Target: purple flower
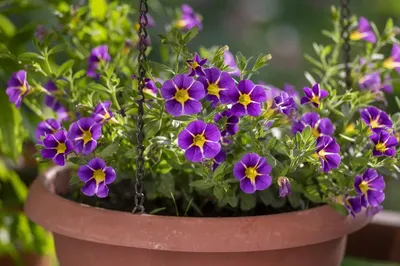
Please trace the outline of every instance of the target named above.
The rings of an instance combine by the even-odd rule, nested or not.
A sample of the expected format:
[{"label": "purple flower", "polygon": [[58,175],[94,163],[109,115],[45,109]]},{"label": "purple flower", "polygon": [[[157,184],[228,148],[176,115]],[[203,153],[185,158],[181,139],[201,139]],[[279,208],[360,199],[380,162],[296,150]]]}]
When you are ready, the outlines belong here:
[{"label": "purple flower", "polygon": [[[153,28],[155,25],[155,21],[153,17],[148,14],[147,15],[147,27],[149,28]],[[139,23],[136,23],[135,27],[138,32],[140,28],[140,27]],[[141,22],[145,22],[145,19],[143,18],[141,18]]]},{"label": "purple flower", "polygon": [[86,155],[90,153],[95,149],[97,145],[97,141],[101,136],[101,126],[98,122],[97,124],[94,119],[89,117],[84,117],[75,122],[71,124],[68,134],[68,138],[74,142],[75,150],[77,152]]},{"label": "purple flower", "polygon": [[262,102],[266,102],[266,94],[264,88],[258,85],[256,85],[250,80],[243,80],[239,82],[239,83],[236,89],[229,92],[230,100],[234,103],[231,109],[233,114],[239,116],[243,116],[247,114],[251,116],[258,116],[262,113],[261,106]]},{"label": "purple flower", "polygon": [[265,89],[268,106],[272,106],[274,101],[274,98],[280,95],[281,94],[281,90],[280,89],[275,87],[271,85],[265,84],[263,82],[259,82],[261,86],[263,86]]},{"label": "purple flower", "polygon": [[44,148],[41,152],[42,157],[46,159],[52,159],[55,164],[62,166],[65,164],[66,159],[67,155],[73,151],[73,145],[71,141],[67,139],[66,132],[64,129],[53,134],[47,134],[43,140]]},{"label": "purple flower", "polygon": [[[68,113],[66,109],[56,98],[51,95],[46,94],[45,97],[45,105],[53,110],[57,115],[57,119],[60,121],[68,120]],[[52,94],[55,94],[59,92],[59,91],[56,85],[52,80],[48,80],[48,81],[44,86],[45,89]]]},{"label": "purple flower", "polygon": [[195,76],[196,74],[199,76],[205,76],[206,74],[203,69],[202,66],[206,63],[207,59],[205,58],[201,59],[199,55],[196,52],[193,58],[193,59],[188,60],[186,61],[188,64],[191,70],[191,74],[190,72],[189,76]]},{"label": "purple flower", "polygon": [[228,66],[229,67],[228,71],[229,69],[228,73],[233,76],[238,76],[238,78],[241,74],[236,62],[235,58],[232,53],[228,50],[224,52],[224,64]]},{"label": "purple flower", "polygon": [[361,110],[361,117],[366,124],[370,127],[373,132],[377,133],[381,131],[381,130],[385,130],[389,128],[392,128],[393,124],[388,115],[383,111],[375,107],[371,106]]},{"label": "purple flower", "polygon": [[98,104],[97,104],[92,115],[92,117],[95,121],[96,123],[103,124],[108,121],[114,117],[112,112],[111,109],[111,104],[113,104],[109,101],[105,101]]},{"label": "purple flower", "polygon": [[316,150],[316,152],[319,158],[321,163],[321,167],[324,172],[329,172],[332,168],[337,168],[341,160],[341,158],[339,154],[340,150],[340,146],[338,144],[335,139],[329,136],[322,136],[317,139]]},{"label": "purple flower", "polygon": [[38,144],[42,144],[42,138],[49,134],[53,134],[61,129],[61,125],[60,124],[57,120],[53,119],[46,119],[46,120],[41,122],[37,125],[36,132],[36,139]]},{"label": "purple flower", "polygon": [[252,194],[257,190],[265,190],[270,186],[272,182],[272,178],[269,174],[272,169],[268,164],[266,158],[262,157],[255,153],[248,153],[242,157],[241,161],[237,162],[234,166],[234,177],[240,181],[240,187],[242,191],[248,194]]},{"label": "purple flower", "polygon": [[202,30],[202,26],[201,17],[197,14],[194,11],[189,5],[185,4],[184,3],[181,7],[181,13],[182,11],[181,18],[177,21],[176,26],[180,29],[189,30],[194,27],[198,27],[199,32],[200,31]]},{"label": "purple flower", "polygon": [[103,160],[96,157],[89,161],[87,165],[81,166],[78,170],[78,176],[82,182],[86,184],[81,188],[82,193],[88,196],[92,196],[97,195],[97,197],[102,198],[107,197],[110,189],[106,186],[110,184],[116,179],[116,175],[115,170],[111,167],[107,166]]},{"label": "purple flower", "polygon": [[233,115],[231,110],[228,109],[220,113],[217,113],[214,117],[214,121],[216,122],[220,121],[223,117],[226,117],[226,123],[221,133],[222,136],[230,135],[234,135],[238,132],[239,128],[238,125],[239,121],[239,117],[235,115]]},{"label": "purple flower", "polygon": [[391,93],[393,92],[393,88],[390,75],[388,74],[386,74],[384,80],[384,81],[381,87],[381,90],[387,93]]},{"label": "purple flower", "polygon": [[7,85],[6,94],[8,95],[10,102],[14,103],[18,109],[21,105],[23,99],[29,92],[30,91],[29,86],[27,80],[27,75],[26,71],[22,70],[19,71],[14,73],[13,73],[12,77],[8,80]]},{"label": "purple flower", "polygon": [[292,99],[300,99],[300,95],[299,94],[293,85],[285,83],[283,87],[283,91],[284,91],[290,96],[294,98]]},{"label": "purple flower", "polygon": [[207,124],[204,121],[198,120],[192,122],[188,124],[186,128],[179,133],[178,138],[178,143],[179,147],[185,150],[185,156],[187,160],[194,162],[199,162],[206,158],[213,158],[220,152],[221,148],[219,141],[221,137],[221,134],[217,126],[211,123]]},{"label": "purple flower", "polygon": [[291,185],[289,179],[285,177],[279,177],[277,181],[278,182],[280,197],[285,197],[291,194]]},{"label": "purple flower", "polygon": [[375,169],[369,168],[360,176],[356,176],[354,183],[354,187],[356,191],[361,197],[361,203],[365,208],[369,205],[372,207],[376,207],[382,203],[385,197],[385,195],[383,191],[385,187],[385,182],[383,176],[379,175]]},{"label": "purple flower", "polygon": [[350,39],[353,40],[364,40],[368,42],[375,43],[376,41],[376,37],[367,19],[363,17],[360,17],[358,27],[359,28],[350,34]]},{"label": "purple flower", "polygon": [[344,205],[348,211],[350,215],[354,218],[356,215],[357,214],[361,212],[362,207],[361,202],[361,198],[359,197],[351,197],[347,195],[344,198]]},{"label": "purple flower", "polygon": [[206,93],[206,100],[211,101],[214,108],[218,102],[225,104],[230,103],[229,93],[237,91],[233,78],[226,72],[221,71],[217,68],[213,67],[205,70],[205,76],[200,76],[197,80],[202,83],[205,89]]},{"label": "purple flower", "polygon": [[111,58],[108,52],[108,46],[106,45],[100,45],[100,46],[93,48],[89,57],[88,61],[88,65],[87,76],[97,79],[99,78],[99,74],[95,71],[98,69],[100,63],[104,62],[108,62],[112,59]]},{"label": "purple flower", "polygon": [[396,69],[396,71],[400,73],[400,46],[397,44],[393,44],[391,52],[391,56],[384,61],[382,66],[388,69]]},{"label": "purple flower", "polygon": [[283,114],[290,116],[297,110],[296,105],[294,100],[292,96],[289,96],[289,94],[283,91],[281,91],[280,95],[275,97],[272,104],[271,108],[274,109]]},{"label": "purple flower", "polygon": [[[144,79],[145,85],[145,86],[143,90],[146,93],[154,97],[157,97],[158,93],[158,89],[155,83],[151,79],[147,78]],[[131,75],[131,79],[133,80],[137,78],[136,75]],[[156,78],[155,80],[161,83],[163,83],[164,82],[160,79]]]},{"label": "purple flower", "polygon": [[373,91],[378,91],[381,86],[381,80],[380,73],[378,72],[373,72],[373,73],[363,76],[359,81],[359,85],[361,89],[367,89]]},{"label": "purple flower", "polygon": [[301,100],[301,104],[304,104],[311,103],[316,107],[318,108],[320,104],[320,101],[328,96],[330,94],[325,90],[321,89],[319,84],[318,83],[314,85],[312,89],[307,87],[303,88],[303,92],[304,92],[306,96],[304,96]]},{"label": "purple flower", "polygon": [[387,132],[382,130],[378,133],[374,133],[374,134],[370,136],[371,141],[375,144],[373,152],[374,157],[375,156],[387,156],[391,157],[395,155],[396,153],[396,148],[398,145],[398,141],[396,137]]},{"label": "purple flower", "polygon": [[221,163],[223,163],[226,159],[226,153],[222,148],[219,153],[213,158],[212,170],[215,171]]},{"label": "purple flower", "polygon": [[312,112],[308,112],[310,113],[303,114],[300,120],[296,122],[293,123],[292,127],[292,131],[294,134],[298,132],[302,132],[306,126],[310,126],[312,130],[312,132],[315,137],[319,137],[325,135],[332,135],[334,132],[334,127],[332,123],[329,119],[330,118],[324,118],[320,119],[320,117],[318,113]]},{"label": "purple flower", "polygon": [[166,100],[165,104],[165,108],[168,113],[174,116],[191,115],[199,113],[202,109],[202,105],[200,100],[204,98],[205,94],[204,88],[202,83],[195,80],[187,75],[183,74],[180,74],[175,76],[172,80],[168,80],[164,82],[161,89],[161,93],[162,97]]},{"label": "purple flower", "polygon": [[40,41],[42,41],[46,36],[48,33],[48,31],[44,25],[38,25],[35,30],[35,33],[34,34],[36,39]]}]

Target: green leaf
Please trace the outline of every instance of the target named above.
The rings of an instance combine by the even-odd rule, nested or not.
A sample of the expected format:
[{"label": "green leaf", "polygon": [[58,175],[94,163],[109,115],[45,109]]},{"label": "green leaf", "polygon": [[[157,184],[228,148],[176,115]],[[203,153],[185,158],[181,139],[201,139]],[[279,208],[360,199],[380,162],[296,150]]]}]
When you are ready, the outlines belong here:
[{"label": "green leaf", "polygon": [[292,191],[292,192],[288,197],[289,202],[293,208],[297,209],[300,208],[301,205],[300,200],[301,202],[300,194],[296,192]]},{"label": "green leaf", "polygon": [[12,21],[3,15],[0,14],[0,32],[1,32],[5,33],[3,34],[9,37],[13,37],[14,36],[16,32],[16,28]]},{"label": "green leaf", "polygon": [[118,142],[113,142],[107,146],[99,153],[99,157],[105,159],[113,156],[116,151],[117,151],[119,144]]},{"label": "green leaf", "polygon": [[90,13],[92,17],[100,20],[100,21],[104,19],[106,15],[107,9],[107,4],[106,0],[89,0],[89,5]]},{"label": "green leaf", "polygon": [[161,175],[161,181],[157,189],[157,191],[161,193],[165,196],[167,197],[171,197],[172,196],[170,195],[175,193],[175,181],[173,176],[169,173],[170,174],[165,174]]},{"label": "green leaf", "polygon": [[156,135],[161,128],[162,124],[162,120],[160,119],[158,120],[154,120],[151,122],[145,124],[144,129],[146,137],[146,138],[150,138]]},{"label": "green leaf", "polygon": [[238,52],[236,55],[236,59],[238,67],[241,72],[246,69],[247,65],[246,59],[241,52]]},{"label": "green leaf", "polygon": [[227,165],[227,163],[223,162],[225,163],[223,163],[217,167],[215,171],[214,170],[212,178],[214,179],[217,179],[223,176],[225,171],[225,169]]},{"label": "green leaf", "polygon": [[74,64],[74,60],[71,59],[67,61],[60,66],[57,71],[57,77],[60,77],[69,70],[71,70]]},{"label": "green leaf", "polygon": [[241,193],[240,196],[240,209],[244,211],[250,210],[253,209],[256,205],[256,198],[254,194],[249,194]]},{"label": "green leaf", "polygon": [[183,41],[184,43],[182,44],[186,44],[194,38],[198,33],[198,28],[196,27],[192,27],[184,36]]},{"label": "green leaf", "polygon": [[268,140],[266,147],[267,150],[270,150],[274,148],[276,143],[278,142],[276,141],[278,141],[276,137],[272,137],[272,138]]},{"label": "green leaf", "polygon": [[263,55],[265,54],[260,54],[256,60],[256,61],[253,67],[253,71],[255,71],[264,67],[268,65],[268,61],[272,59],[272,58],[271,54]]},{"label": "green leaf", "polygon": [[37,62],[39,60],[44,60],[44,57],[36,53],[30,52],[27,52],[23,53],[18,56],[18,60],[23,61],[33,61]]},{"label": "green leaf", "polygon": [[87,70],[83,69],[81,70],[80,70],[73,75],[73,78],[74,80],[82,78],[84,75],[85,77],[86,71]]},{"label": "green leaf", "polygon": [[207,189],[213,187],[215,185],[213,181],[209,180],[211,181],[201,180],[197,180],[195,181],[194,181],[189,184],[191,187],[195,187],[201,189]]},{"label": "green leaf", "polygon": [[69,160],[68,161],[77,165],[84,165],[88,162],[83,158],[81,157],[71,157],[67,159]]},{"label": "green leaf", "polygon": [[62,43],[62,44],[57,45],[50,49],[48,53],[48,55],[50,55],[58,53],[63,51],[67,48],[66,44]]},{"label": "green leaf", "polygon": [[224,193],[225,195],[224,189],[220,186],[214,186],[213,193],[215,197],[219,200],[222,200],[224,197]]},{"label": "green leaf", "polygon": [[304,72],[306,78],[308,81],[312,86],[317,83],[313,77],[310,73],[306,71],[305,74]]},{"label": "green leaf", "polygon": [[267,189],[266,190],[259,192],[260,197],[262,202],[263,202],[264,205],[268,206],[273,202],[274,198],[273,194],[272,194],[271,190]]},{"label": "green leaf", "polygon": [[275,167],[277,164],[277,160],[270,154],[266,154],[265,156],[269,165],[272,167]]}]

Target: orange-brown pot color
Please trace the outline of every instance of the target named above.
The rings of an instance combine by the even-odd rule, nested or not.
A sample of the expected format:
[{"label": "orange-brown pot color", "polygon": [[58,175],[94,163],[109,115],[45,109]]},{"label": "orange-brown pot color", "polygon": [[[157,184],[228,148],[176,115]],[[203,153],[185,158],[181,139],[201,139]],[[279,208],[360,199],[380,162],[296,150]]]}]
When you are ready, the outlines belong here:
[{"label": "orange-brown pot color", "polygon": [[367,224],[369,220],[363,214],[354,219],[342,216],[328,206],[324,206],[304,211],[275,215],[251,217],[223,218],[200,218],[139,215],[96,208],[79,204],[58,196],[55,192],[57,186],[54,181],[58,171],[54,169],[43,178],[38,178],[31,187],[25,207],[26,214],[34,221],[50,231],[54,234],[57,255],[61,266],[223,266],[227,265],[232,266],[339,266],[342,259],[346,243],[346,236]]}]

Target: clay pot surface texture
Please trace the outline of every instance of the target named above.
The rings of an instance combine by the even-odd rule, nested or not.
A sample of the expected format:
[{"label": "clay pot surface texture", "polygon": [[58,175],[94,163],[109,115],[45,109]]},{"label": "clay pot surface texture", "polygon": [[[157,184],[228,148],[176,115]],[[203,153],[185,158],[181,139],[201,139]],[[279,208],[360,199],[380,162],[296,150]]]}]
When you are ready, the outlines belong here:
[{"label": "clay pot surface texture", "polygon": [[222,218],[201,218],[143,215],[107,210],[80,204],[63,198],[57,195],[58,187],[55,182],[58,170],[54,169],[45,176],[36,179],[32,185],[25,206],[25,211],[29,218],[53,233],[60,266],[174,266],[242,266],[246,265],[259,266],[339,266],[343,258],[347,235],[365,226],[370,220],[362,214],[355,219],[341,215],[328,206],[324,206],[302,211],[266,216]]},{"label": "clay pot surface texture", "polygon": [[[54,266],[54,260],[49,256],[42,256],[37,254],[27,253],[22,253],[21,256],[22,262],[24,266]],[[8,256],[1,257],[0,255],[0,265],[3,266],[15,266],[17,265],[11,257],[6,257]]]}]

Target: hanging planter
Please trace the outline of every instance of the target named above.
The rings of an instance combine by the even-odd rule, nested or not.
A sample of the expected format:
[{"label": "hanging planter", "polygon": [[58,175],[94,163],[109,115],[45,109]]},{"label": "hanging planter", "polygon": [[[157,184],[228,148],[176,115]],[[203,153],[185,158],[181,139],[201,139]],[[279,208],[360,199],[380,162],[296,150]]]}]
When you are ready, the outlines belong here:
[{"label": "hanging planter", "polygon": [[[292,86],[286,85],[283,90],[250,79],[273,58],[268,54],[261,54],[253,61],[238,52],[234,58],[227,46],[204,48],[192,52],[188,45],[202,28],[201,17],[189,5],[183,5],[161,39],[162,64],[148,60],[150,38],[146,30],[155,24],[148,12],[147,0],[140,0],[138,24],[133,24],[130,18],[131,7],[114,2],[108,6],[105,1],[98,5],[63,7],[56,12],[64,25],[61,31],[34,42],[39,52],[21,56],[36,72],[20,70],[10,78],[7,93],[11,101],[18,107],[33,95],[44,98],[54,106],[55,115],[62,111],[62,119],[45,119],[37,129],[39,160],[51,160],[58,166],[68,165],[69,173],[56,177],[59,170],[53,170],[33,183],[25,208],[29,217],[53,233],[61,266],[142,265],[158,266],[217,265],[277,265],[284,266],[313,265],[338,266],[343,256],[347,235],[363,227],[375,213],[379,212],[384,199],[385,177],[397,175],[399,156],[397,152],[400,115],[388,115],[385,111],[385,94],[391,90],[390,75],[394,69],[400,71],[400,49],[393,24],[390,19],[381,35],[374,25],[362,17],[358,21],[350,17],[347,1],[343,0],[341,10],[332,7],[333,31],[324,33],[332,40],[328,45],[313,45],[317,57],[305,56],[313,65],[313,71],[305,73],[310,85],[303,88],[301,96]],[[54,54],[64,50],[73,58],[56,67],[51,61]],[[350,49],[353,42],[366,47],[365,51],[356,53]],[[378,55],[384,46],[393,46],[391,56]]]},{"label": "hanging planter", "polygon": [[[31,189],[25,208],[27,215],[35,222],[53,232],[58,257],[61,266],[89,265],[106,266],[113,265],[117,266],[134,265],[200,266],[207,265],[231,266],[248,265],[263,265],[267,264],[284,266],[295,265],[303,266],[316,265],[335,266],[340,264],[344,254],[347,235],[365,226],[369,220],[364,214],[354,219],[339,214],[329,206],[321,206],[308,210],[268,216],[213,218],[173,217],[149,215],[136,215],[96,208],[74,202],[57,195],[57,185],[54,180],[69,179],[69,175],[61,172],[57,177],[60,169],[52,169],[45,177],[36,180]],[[65,193],[62,184],[59,188]]]}]

